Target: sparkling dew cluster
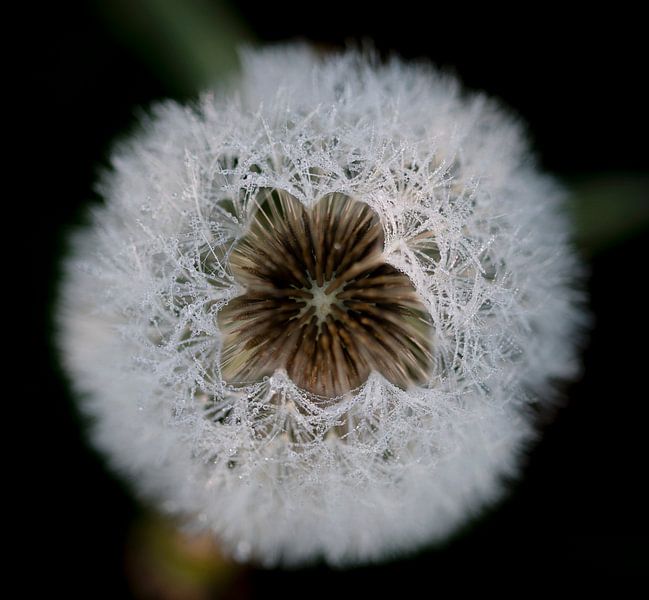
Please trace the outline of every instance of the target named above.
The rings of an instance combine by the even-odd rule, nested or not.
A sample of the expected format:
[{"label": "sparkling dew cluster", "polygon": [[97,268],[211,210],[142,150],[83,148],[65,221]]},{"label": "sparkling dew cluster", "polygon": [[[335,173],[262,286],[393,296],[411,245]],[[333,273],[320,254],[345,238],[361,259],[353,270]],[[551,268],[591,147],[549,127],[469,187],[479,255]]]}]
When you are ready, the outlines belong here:
[{"label": "sparkling dew cluster", "polygon": [[169,102],[158,105],[132,138],[117,147],[99,189],[106,202],[93,210],[90,223],[73,237],[58,308],[60,354],[85,411],[92,417],[92,440],[141,493],[192,526],[210,530],[237,557],[267,564],[296,564],[320,558],[337,565],[380,559],[441,539],[502,494],[504,478],[516,475],[522,451],[533,436],[530,405],[552,401],[551,381],[573,376],[577,369],[575,342],[580,326],[579,265],[569,246],[570,227],[562,211],[562,193],[552,180],[536,171],[519,125],[488,98],[464,93],[456,81],[426,65],[408,65],[396,59],[383,63],[353,51],[322,59],[301,45],[246,53],[240,76],[226,93],[206,93],[191,107]]}]

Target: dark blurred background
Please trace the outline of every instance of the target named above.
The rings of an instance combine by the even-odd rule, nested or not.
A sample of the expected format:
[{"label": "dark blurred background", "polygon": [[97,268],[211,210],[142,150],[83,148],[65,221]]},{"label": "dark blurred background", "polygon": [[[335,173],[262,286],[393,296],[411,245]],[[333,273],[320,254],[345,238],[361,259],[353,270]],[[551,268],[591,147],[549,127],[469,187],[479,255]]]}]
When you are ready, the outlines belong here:
[{"label": "dark blurred background", "polygon": [[[52,330],[49,313],[55,294],[59,256],[66,234],[94,198],[93,184],[112,142],[133,127],[139,110],[162,98],[188,99],[210,66],[194,68],[183,60],[183,42],[176,43],[174,30],[154,9],[155,0],[102,0],[38,5],[25,22],[38,21],[27,69],[35,87],[26,99],[40,142],[29,149],[40,158],[34,184],[32,259],[46,276],[30,279],[40,346],[33,375],[43,382],[38,411],[43,443],[37,454],[50,465],[31,498],[40,515],[25,558],[35,579],[24,581],[28,589],[39,582],[63,597],[160,598],[255,598],[293,595],[325,597],[400,593],[421,586],[431,595],[447,582],[459,588],[478,581],[485,591],[506,587],[515,575],[540,583],[570,577],[580,581],[647,576],[649,564],[646,477],[649,416],[647,388],[647,299],[644,291],[648,237],[645,219],[649,205],[647,150],[646,31],[639,16],[619,4],[601,14],[593,7],[569,13],[567,7],[517,5],[501,11],[488,3],[479,10],[462,3],[356,3],[333,0],[323,3],[185,1],[205,13],[196,28],[220,21],[223,35],[207,51],[224,52],[218,69],[230,66],[233,39],[244,37],[254,42],[305,39],[326,48],[370,39],[381,53],[395,52],[407,58],[425,58],[458,74],[467,86],[499,97],[527,122],[541,165],[564,181],[573,194],[580,231],[578,242],[590,268],[589,290],[596,323],[584,355],[584,378],[565,389],[564,405],[550,418],[539,419],[544,432],[540,443],[532,449],[521,481],[513,485],[510,497],[446,545],[390,564],[338,572],[322,566],[292,572],[234,568],[217,557],[177,559],[203,583],[187,588],[152,584],[183,550],[175,547],[161,558],[149,555],[175,542],[155,542],[165,531],[106,469],[101,459],[85,445],[81,422],[68,395],[51,346],[41,340]],[[209,575],[211,560],[219,569],[228,576]]]}]

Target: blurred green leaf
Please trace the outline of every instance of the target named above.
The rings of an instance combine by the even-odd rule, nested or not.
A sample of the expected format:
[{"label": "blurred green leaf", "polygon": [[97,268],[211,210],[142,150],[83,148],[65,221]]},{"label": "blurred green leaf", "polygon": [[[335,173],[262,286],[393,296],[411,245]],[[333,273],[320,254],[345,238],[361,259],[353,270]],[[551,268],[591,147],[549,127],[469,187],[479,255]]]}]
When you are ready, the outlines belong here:
[{"label": "blurred green leaf", "polygon": [[128,575],[136,596],[140,598],[203,600],[220,597],[227,595],[228,590],[245,571],[243,567],[235,563],[224,555],[212,536],[205,534],[183,532],[179,527],[179,523],[166,517],[150,513],[142,515],[134,524],[126,550],[126,566]]},{"label": "blurred green leaf", "polygon": [[582,248],[588,253],[592,254],[604,251],[609,247],[641,232],[649,227],[649,176],[642,174],[599,174],[568,181],[571,197],[570,208],[576,224],[577,240]]},{"label": "blurred green leaf", "polygon": [[237,50],[242,43],[254,41],[252,35],[226,2],[220,0],[95,0],[97,7],[119,38],[144,59],[161,80],[178,94],[191,95],[211,85],[237,68]]}]

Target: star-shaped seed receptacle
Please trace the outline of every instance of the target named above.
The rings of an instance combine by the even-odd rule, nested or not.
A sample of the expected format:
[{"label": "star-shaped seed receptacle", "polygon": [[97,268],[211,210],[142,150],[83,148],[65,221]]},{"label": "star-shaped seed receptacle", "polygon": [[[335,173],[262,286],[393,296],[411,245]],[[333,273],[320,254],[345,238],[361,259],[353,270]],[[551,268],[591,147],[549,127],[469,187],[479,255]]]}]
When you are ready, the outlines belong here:
[{"label": "star-shaped seed receptacle", "polygon": [[410,279],[385,261],[383,254],[383,230],[378,216],[367,204],[340,193],[328,194],[309,209],[287,192],[280,190],[264,190],[258,194],[248,230],[229,253],[229,265],[234,278],[245,291],[222,308],[217,317],[223,337],[220,366],[223,379],[231,385],[244,385],[256,382],[283,368],[296,385],[317,396],[336,398],[362,385],[372,371],[377,371],[394,384],[404,389],[428,380],[431,363],[431,324],[430,317]]}]

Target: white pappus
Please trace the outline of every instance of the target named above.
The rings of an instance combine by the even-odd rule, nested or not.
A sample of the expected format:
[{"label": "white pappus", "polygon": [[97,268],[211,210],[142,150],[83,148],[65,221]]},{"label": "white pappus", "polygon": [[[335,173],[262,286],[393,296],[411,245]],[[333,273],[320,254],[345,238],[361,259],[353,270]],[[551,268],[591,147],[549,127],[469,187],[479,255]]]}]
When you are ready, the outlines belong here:
[{"label": "white pappus", "polygon": [[578,370],[577,345],[582,318],[579,261],[571,250],[561,188],[536,170],[520,125],[485,96],[466,94],[455,80],[426,65],[378,60],[353,51],[322,58],[303,45],[245,52],[240,75],[225,92],[206,93],[194,104],[160,103],[131,138],[114,149],[111,168],[99,185],[105,204],[93,210],[91,222],[74,236],[57,309],[61,356],[84,411],[93,418],[92,440],[138,492],[195,526],[210,530],[234,555],[267,565],[298,564],[321,558],[335,565],[378,560],[443,538],[502,494],[504,478],[517,475],[522,451],[534,436],[530,406],[553,400],[553,381],[573,377]]}]

